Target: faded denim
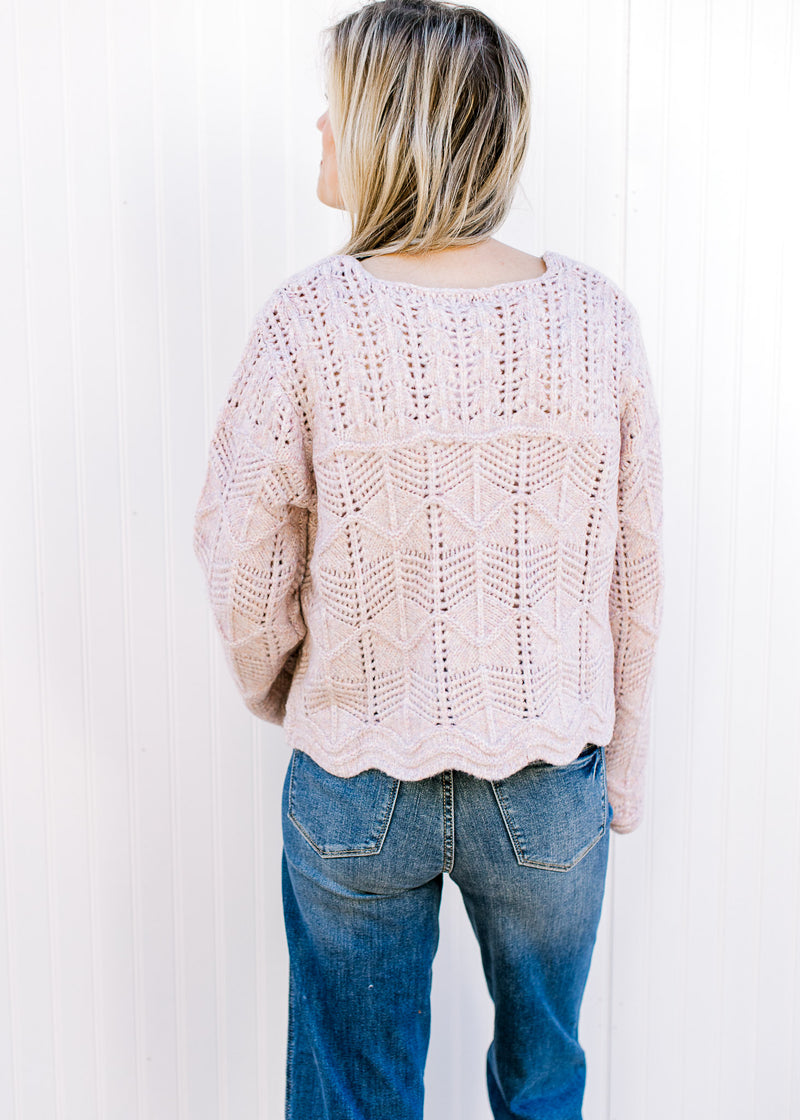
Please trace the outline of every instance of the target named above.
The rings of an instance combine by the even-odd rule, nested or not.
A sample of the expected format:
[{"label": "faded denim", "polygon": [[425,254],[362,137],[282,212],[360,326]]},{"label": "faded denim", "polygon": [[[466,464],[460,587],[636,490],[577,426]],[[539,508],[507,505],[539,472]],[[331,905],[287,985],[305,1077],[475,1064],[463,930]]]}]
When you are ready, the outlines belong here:
[{"label": "faded denim", "polygon": [[286,1120],[423,1120],[423,1072],[429,1043],[432,964],[439,936],[438,915],[445,872],[458,884],[480,947],[486,979],[495,1007],[494,1035],[487,1052],[486,1075],[490,1103],[495,1120],[580,1120],[586,1075],[585,1054],[577,1039],[579,1015],[604,896],[612,811],[607,795],[605,748],[590,743],[573,762],[558,767],[538,760],[505,779],[489,781],[452,769],[420,781],[402,781],[373,768],[348,779],[331,775],[300,750],[293,751],[283,787],[283,905],[290,961],[286,1095]]}]

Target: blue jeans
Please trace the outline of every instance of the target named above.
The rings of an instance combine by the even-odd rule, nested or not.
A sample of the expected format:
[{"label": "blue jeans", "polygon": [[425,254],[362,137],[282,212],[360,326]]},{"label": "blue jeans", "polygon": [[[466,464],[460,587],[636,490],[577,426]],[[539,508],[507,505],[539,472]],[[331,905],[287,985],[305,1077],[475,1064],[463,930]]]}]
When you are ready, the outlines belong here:
[{"label": "blue jeans", "polygon": [[612,811],[606,794],[605,747],[589,744],[575,760],[561,767],[538,761],[501,780],[481,779],[453,769],[419,781],[402,781],[373,768],[347,779],[331,775],[300,750],[293,751],[283,788],[283,906],[290,961],[286,1087],[286,1120],[422,1120],[423,1076],[430,1035],[430,994],[444,872],[457,883],[478,942],[496,1019],[486,1065],[489,1100],[495,1120],[580,1120],[586,1073],[585,1055],[577,1039],[579,1014],[600,917],[605,884]]}]

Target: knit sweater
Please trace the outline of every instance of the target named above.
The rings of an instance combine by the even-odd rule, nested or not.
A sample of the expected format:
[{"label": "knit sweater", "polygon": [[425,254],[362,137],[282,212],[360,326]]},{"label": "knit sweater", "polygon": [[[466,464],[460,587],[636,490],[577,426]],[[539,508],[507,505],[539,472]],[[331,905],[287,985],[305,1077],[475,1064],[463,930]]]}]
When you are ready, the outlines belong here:
[{"label": "knit sweater", "polygon": [[296,273],[272,292],[258,312],[211,440],[207,474],[195,515],[194,546],[230,671],[250,712],[284,728],[287,742],[343,778],[374,766],[402,780],[419,780],[453,767],[485,779],[503,779],[536,759],[558,766],[574,760],[587,743],[604,745],[612,830],[627,834],[641,823],[649,742],[648,710],[663,594],[661,456],[658,414],[637,312],[620,288],[597,269],[549,250],[542,276],[479,288],[428,287],[373,277],[353,255],[333,254]]}]

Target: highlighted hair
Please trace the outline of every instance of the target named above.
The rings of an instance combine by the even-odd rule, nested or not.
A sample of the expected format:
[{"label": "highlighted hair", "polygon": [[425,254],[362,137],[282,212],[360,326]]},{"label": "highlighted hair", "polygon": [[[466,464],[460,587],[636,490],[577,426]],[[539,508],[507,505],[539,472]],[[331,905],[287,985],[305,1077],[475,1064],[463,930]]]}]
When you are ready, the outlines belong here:
[{"label": "highlighted hair", "polygon": [[434,0],[375,0],[328,27],[325,57],[330,120],[335,144],[341,202],[350,215],[351,235],[342,252],[361,258],[388,253],[420,253],[484,240],[502,223],[510,210],[527,152],[530,130],[530,81],[524,57],[514,41],[486,15],[475,8]]}]

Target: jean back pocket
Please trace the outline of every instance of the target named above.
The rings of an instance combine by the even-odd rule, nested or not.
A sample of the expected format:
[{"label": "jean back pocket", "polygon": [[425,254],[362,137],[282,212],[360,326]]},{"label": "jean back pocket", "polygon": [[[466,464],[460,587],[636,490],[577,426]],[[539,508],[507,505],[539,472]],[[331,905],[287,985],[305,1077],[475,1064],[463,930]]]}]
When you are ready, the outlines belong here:
[{"label": "jean back pocket", "polygon": [[525,866],[566,872],[574,867],[603,836],[609,821],[604,747],[588,744],[577,758],[562,766],[536,761],[506,778],[491,782],[518,863]]},{"label": "jean back pocket", "polygon": [[386,837],[401,781],[373,767],[346,779],[329,773],[304,752],[294,748],[290,765],[287,815],[299,832],[316,852],[324,858],[378,854]]}]

